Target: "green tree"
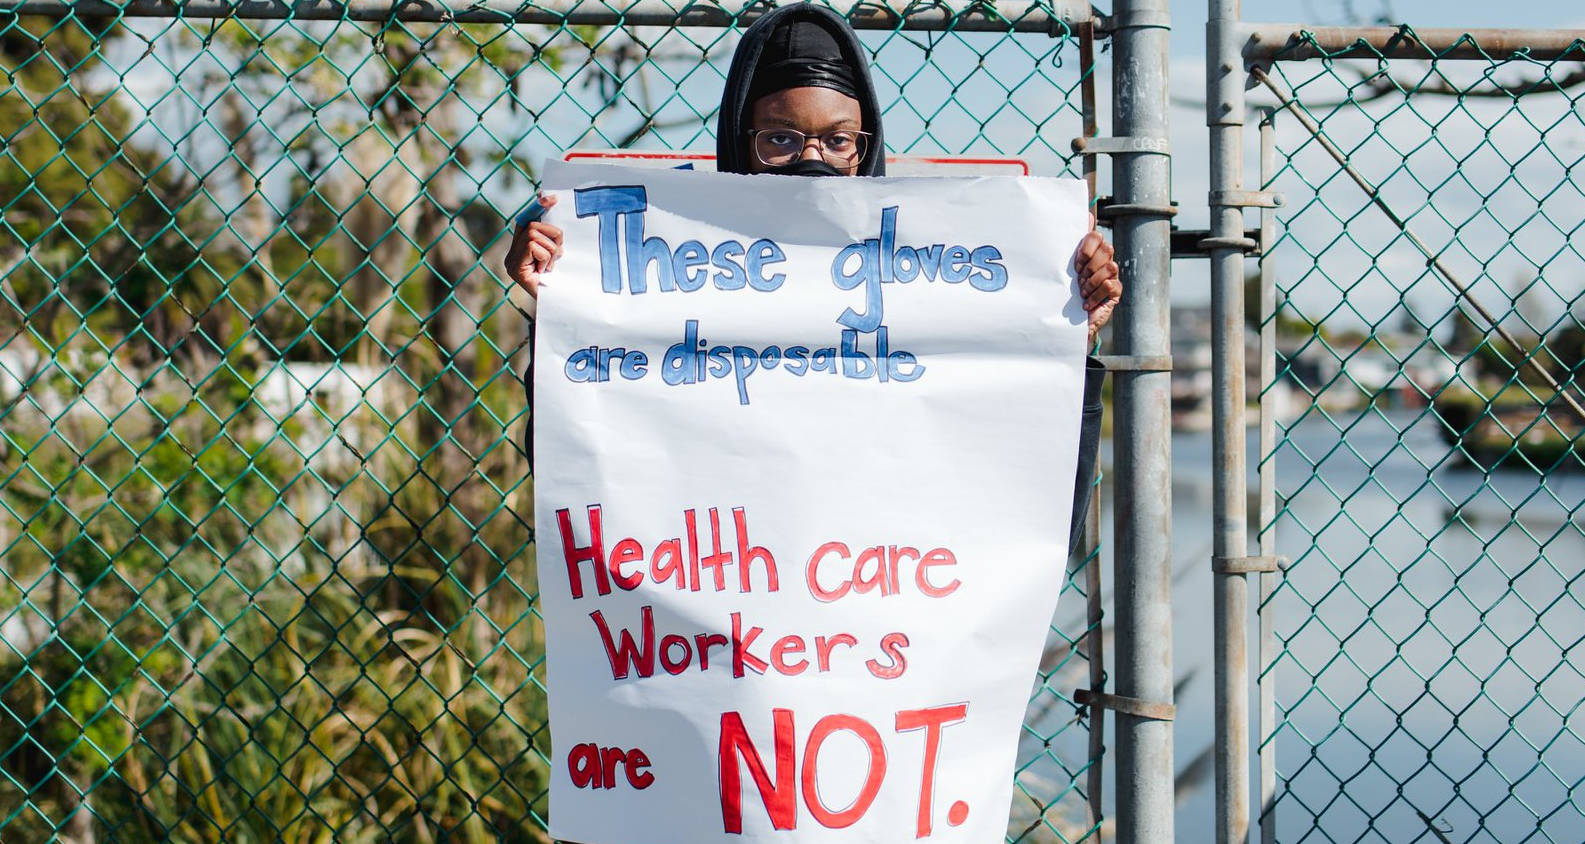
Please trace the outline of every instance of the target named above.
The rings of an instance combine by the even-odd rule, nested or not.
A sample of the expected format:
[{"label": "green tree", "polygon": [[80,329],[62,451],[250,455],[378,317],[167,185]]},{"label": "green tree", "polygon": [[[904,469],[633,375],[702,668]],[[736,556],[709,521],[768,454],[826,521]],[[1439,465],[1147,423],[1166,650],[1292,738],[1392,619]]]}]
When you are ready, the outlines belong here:
[{"label": "green tree", "polygon": [[[351,25],[167,27],[147,53],[182,71],[182,96],[202,107],[183,126],[131,106],[105,56],[131,24],[0,17],[0,57],[9,87],[0,88],[0,294],[0,596],[0,621],[26,633],[0,652],[0,839],[111,834],[118,840],[431,840],[448,836],[541,841],[545,711],[535,672],[542,651],[531,607],[524,458],[507,426],[520,417],[522,394],[493,335],[520,336],[522,318],[482,255],[500,237],[500,218],[479,212],[470,109],[497,96],[513,57],[498,27],[394,26],[371,57],[371,31]],[[324,383],[296,384],[286,365],[330,365]],[[335,366],[359,371],[350,405]]]}]

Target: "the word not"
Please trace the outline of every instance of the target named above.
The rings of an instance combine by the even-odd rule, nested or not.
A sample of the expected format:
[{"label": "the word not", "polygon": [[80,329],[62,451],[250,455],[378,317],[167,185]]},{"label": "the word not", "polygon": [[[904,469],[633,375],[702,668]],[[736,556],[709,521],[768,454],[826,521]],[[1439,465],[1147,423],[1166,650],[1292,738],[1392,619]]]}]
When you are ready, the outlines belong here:
[{"label": "the word not", "polygon": [[623,750],[617,747],[602,747],[594,743],[582,743],[573,747],[567,758],[569,776],[575,788],[612,789],[617,785],[616,774],[618,768],[625,768],[625,777],[628,784],[636,790],[647,789],[655,780],[654,774],[646,770],[651,764],[649,757],[640,749]]},{"label": "the word not", "polygon": [[692,508],[683,512],[683,535],[658,541],[649,553],[636,538],[621,538],[607,552],[600,504],[587,506],[588,544],[579,546],[568,508],[555,512],[572,597],[577,600],[585,595],[580,564],[590,563],[598,595],[610,595],[613,585],[627,592],[638,588],[647,577],[656,584],[673,582],[678,590],[701,591],[708,582],[716,592],[727,591],[727,567],[737,565],[737,590],[744,594],[753,591],[752,571],[757,563],[764,570],[766,591],[775,592],[780,588],[774,555],[764,547],[750,544],[745,508],[732,508],[733,541],[725,543],[719,508],[708,508],[710,553],[702,554],[697,513]]},{"label": "the word not", "polygon": [[[788,830],[797,829],[799,798],[815,822],[828,829],[848,828],[862,818],[876,798],[888,772],[887,755],[880,732],[871,723],[851,714],[830,714],[818,720],[806,738],[800,759],[797,746],[794,713],[789,709],[772,709],[771,768],[748,735],[740,712],[723,712],[720,723],[719,756],[720,795],[724,833],[741,834],[743,826],[742,767],[747,767],[773,829]],[[896,734],[923,730],[925,746],[918,788],[916,838],[928,838],[934,827],[935,782],[943,730],[966,719],[967,703],[897,711],[893,726]],[[825,740],[839,731],[847,731],[864,743],[869,755],[868,768],[858,794],[843,809],[830,809],[818,785],[819,754]],[[948,822],[955,827],[967,820],[968,804],[957,800],[948,811]]]},{"label": "the word not", "polygon": [[745,246],[737,240],[726,240],[709,249],[700,241],[690,239],[673,248],[663,237],[645,237],[646,189],[642,186],[604,186],[574,190],[576,217],[597,217],[602,291],[614,294],[622,292],[624,285],[631,294],[647,293],[651,269],[660,292],[696,292],[709,282],[721,290],[739,290],[747,287],[764,292],[775,291],[785,282],[785,273],[766,274],[766,268],[787,260],[782,248],[772,240],[761,238]]}]

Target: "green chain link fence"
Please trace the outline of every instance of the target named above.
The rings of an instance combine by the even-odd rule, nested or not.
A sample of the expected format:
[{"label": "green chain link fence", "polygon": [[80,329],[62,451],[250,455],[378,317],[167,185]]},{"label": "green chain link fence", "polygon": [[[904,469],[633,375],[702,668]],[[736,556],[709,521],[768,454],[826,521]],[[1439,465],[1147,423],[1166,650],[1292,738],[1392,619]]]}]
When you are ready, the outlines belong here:
[{"label": "green chain link fence", "polygon": [[[510,216],[530,197],[539,160],[575,146],[713,150],[713,112],[738,28],[272,20],[91,16],[64,5],[51,17],[0,13],[0,652],[0,841],[545,841],[547,736],[521,374],[527,364],[525,301],[499,271]],[[868,30],[893,152],[1018,154],[1040,175],[1069,173],[1068,140],[1081,133],[1079,41],[1061,24],[1048,33],[966,32]],[[1096,764],[1070,690],[1085,683],[1083,575],[1071,582],[1026,725],[1009,841],[1075,841],[1097,834],[1079,779]]]},{"label": "green chain link fence", "polygon": [[[1276,115],[1277,169],[1267,183],[1285,195],[1275,247],[1265,259],[1276,274],[1276,312],[1250,320],[1276,324],[1277,378],[1262,386],[1278,409],[1276,518],[1260,526],[1290,563],[1263,609],[1275,627],[1275,648],[1263,658],[1263,675],[1275,682],[1278,712],[1262,739],[1277,744],[1276,838],[1281,841],[1578,842],[1585,833],[1585,735],[1580,720],[1585,681],[1577,654],[1585,631],[1585,511],[1580,377],[1585,363],[1585,259],[1580,250],[1585,205],[1580,178],[1585,159],[1585,44],[1577,42],[1561,59],[1545,62],[1509,52],[1458,62],[1426,49],[1421,59],[1323,58],[1272,64],[1270,88],[1316,126],[1315,134],[1291,111]],[[1444,277],[1322,145],[1323,136],[1451,273]],[[1294,50],[1323,49],[1301,37]]]}]

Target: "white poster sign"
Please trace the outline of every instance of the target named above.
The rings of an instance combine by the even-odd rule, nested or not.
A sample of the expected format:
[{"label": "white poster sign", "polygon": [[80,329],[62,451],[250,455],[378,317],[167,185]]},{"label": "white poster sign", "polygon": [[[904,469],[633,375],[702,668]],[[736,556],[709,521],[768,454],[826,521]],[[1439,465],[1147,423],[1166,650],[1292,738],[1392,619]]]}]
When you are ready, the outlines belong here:
[{"label": "white poster sign", "polygon": [[757,176],[550,163],[545,185],[559,197],[547,220],[565,228],[565,252],[539,294],[535,379],[537,565],[546,633],[552,746],[551,835],[585,844],[700,844],[704,842],[996,842],[1004,839],[1019,728],[1064,571],[1082,397],[1085,320],[1070,260],[1087,224],[1084,187],[1079,181],[999,177],[878,179]]}]

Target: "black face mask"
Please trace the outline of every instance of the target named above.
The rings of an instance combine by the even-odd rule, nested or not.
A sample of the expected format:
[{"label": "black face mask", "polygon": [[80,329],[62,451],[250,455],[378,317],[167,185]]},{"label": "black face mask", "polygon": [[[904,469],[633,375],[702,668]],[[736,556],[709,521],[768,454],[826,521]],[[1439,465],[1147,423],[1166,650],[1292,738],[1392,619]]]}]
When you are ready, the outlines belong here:
[{"label": "black face mask", "polygon": [[822,159],[800,159],[790,163],[770,168],[762,172],[781,175],[808,176],[840,176],[845,175]]}]

